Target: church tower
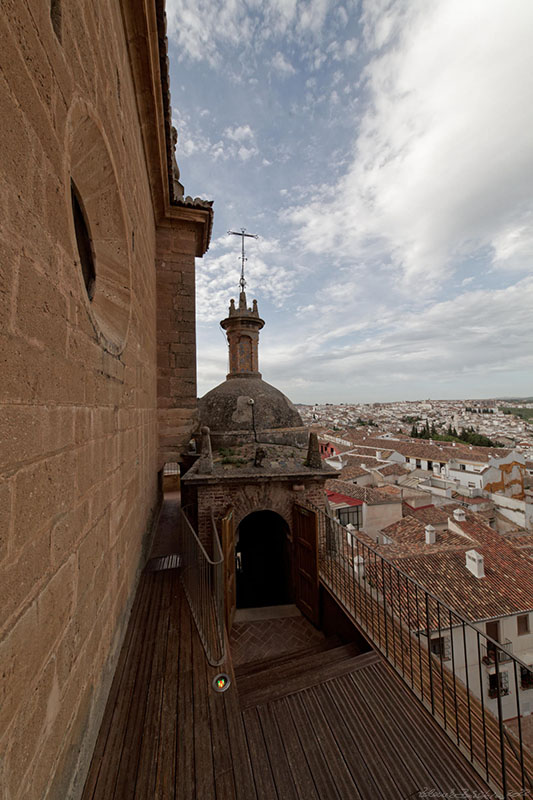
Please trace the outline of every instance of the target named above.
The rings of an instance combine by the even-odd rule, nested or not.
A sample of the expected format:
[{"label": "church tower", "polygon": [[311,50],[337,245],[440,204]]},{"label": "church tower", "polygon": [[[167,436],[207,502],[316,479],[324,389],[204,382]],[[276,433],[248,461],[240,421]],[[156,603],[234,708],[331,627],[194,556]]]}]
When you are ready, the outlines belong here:
[{"label": "church tower", "polygon": [[263,327],[265,323],[259,316],[257,301],[253,300],[252,308],[247,307],[246,292],[242,290],[239,296],[239,304],[237,309],[232,298],[230,302],[229,315],[220,324],[226,332],[229,348],[229,372],[226,378],[251,376],[257,378],[262,378],[258,368],[258,352],[259,332]]}]

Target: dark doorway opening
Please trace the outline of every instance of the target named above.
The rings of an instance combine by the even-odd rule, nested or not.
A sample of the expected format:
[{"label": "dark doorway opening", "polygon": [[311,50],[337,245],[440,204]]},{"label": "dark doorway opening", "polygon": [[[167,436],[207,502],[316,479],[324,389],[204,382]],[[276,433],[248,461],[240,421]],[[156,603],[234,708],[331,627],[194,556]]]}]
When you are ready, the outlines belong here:
[{"label": "dark doorway opening", "polygon": [[236,591],[238,608],[248,608],[288,604],[292,602],[289,527],[280,515],[270,511],[261,511],[252,513],[242,520],[237,530],[235,551],[236,559]]}]

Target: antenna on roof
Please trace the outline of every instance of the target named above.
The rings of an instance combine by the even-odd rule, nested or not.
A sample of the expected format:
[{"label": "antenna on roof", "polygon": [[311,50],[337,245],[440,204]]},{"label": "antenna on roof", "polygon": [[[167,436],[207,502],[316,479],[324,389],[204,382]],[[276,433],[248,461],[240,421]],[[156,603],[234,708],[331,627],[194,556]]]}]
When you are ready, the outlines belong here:
[{"label": "antenna on roof", "polygon": [[228,235],[234,235],[241,236],[242,242],[241,267],[241,277],[239,283],[241,288],[241,292],[245,292],[244,291],[246,284],[244,274],[244,270],[245,262],[247,259],[245,256],[245,248],[244,241],[245,237],[258,239],[260,237],[258,235],[246,233],[246,229],[242,227],[240,232],[228,230]]}]

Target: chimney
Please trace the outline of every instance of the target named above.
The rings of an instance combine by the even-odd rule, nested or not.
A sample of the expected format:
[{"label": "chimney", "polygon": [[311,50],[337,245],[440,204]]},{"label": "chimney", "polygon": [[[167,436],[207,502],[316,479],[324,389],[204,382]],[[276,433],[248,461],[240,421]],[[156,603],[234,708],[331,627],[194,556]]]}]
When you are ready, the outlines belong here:
[{"label": "chimney", "polygon": [[477,579],[485,577],[484,564],[484,557],[474,549],[473,549],[466,552],[466,567]]},{"label": "chimney", "polygon": [[351,546],[353,541],[352,534],[355,530],[355,528],[352,523],[348,523],[346,526],[346,538],[349,546],[350,545]]},{"label": "chimney", "polygon": [[426,544],[434,544],[436,541],[436,531],[434,527],[430,524],[425,526],[425,540]]},{"label": "chimney", "polygon": [[355,556],[353,560],[354,562],[354,572],[355,576],[359,581],[364,580],[365,576],[365,571],[364,558],[361,556]]},{"label": "chimney", "polygon": [[456,508],[453,512],[453,516],[456,521],[459,522],[464,522],[466,519],[465,510],[462,508]]}]

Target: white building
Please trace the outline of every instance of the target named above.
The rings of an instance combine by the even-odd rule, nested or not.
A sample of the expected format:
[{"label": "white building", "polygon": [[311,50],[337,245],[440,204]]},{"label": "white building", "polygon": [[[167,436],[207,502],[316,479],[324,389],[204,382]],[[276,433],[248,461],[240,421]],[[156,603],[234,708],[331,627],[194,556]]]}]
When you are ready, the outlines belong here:
[{"label": "white building", "polygon": [[[382,531],[389,544],[379,547],[379,552],[421,586],[443,602],[440,607],[432,600],[429,605],[429,623],[424,608],[414,618],[412,594],[409,625],[413,634],[420,636],[425,648],[429,634],[431,652],[462,681],[473,691],[497,715],[499,673],[503,719],[515,718],[519,707],[521,716],[533,712],[533,560],[509,539],[504,538],[485,524],[480,516],[457,507],[446,528],[439,530],[413,517],[406,517]],[[461,618],[473,624],[474,628],[461,623]],[[513,661],[513,655],[525,665]]]}]

